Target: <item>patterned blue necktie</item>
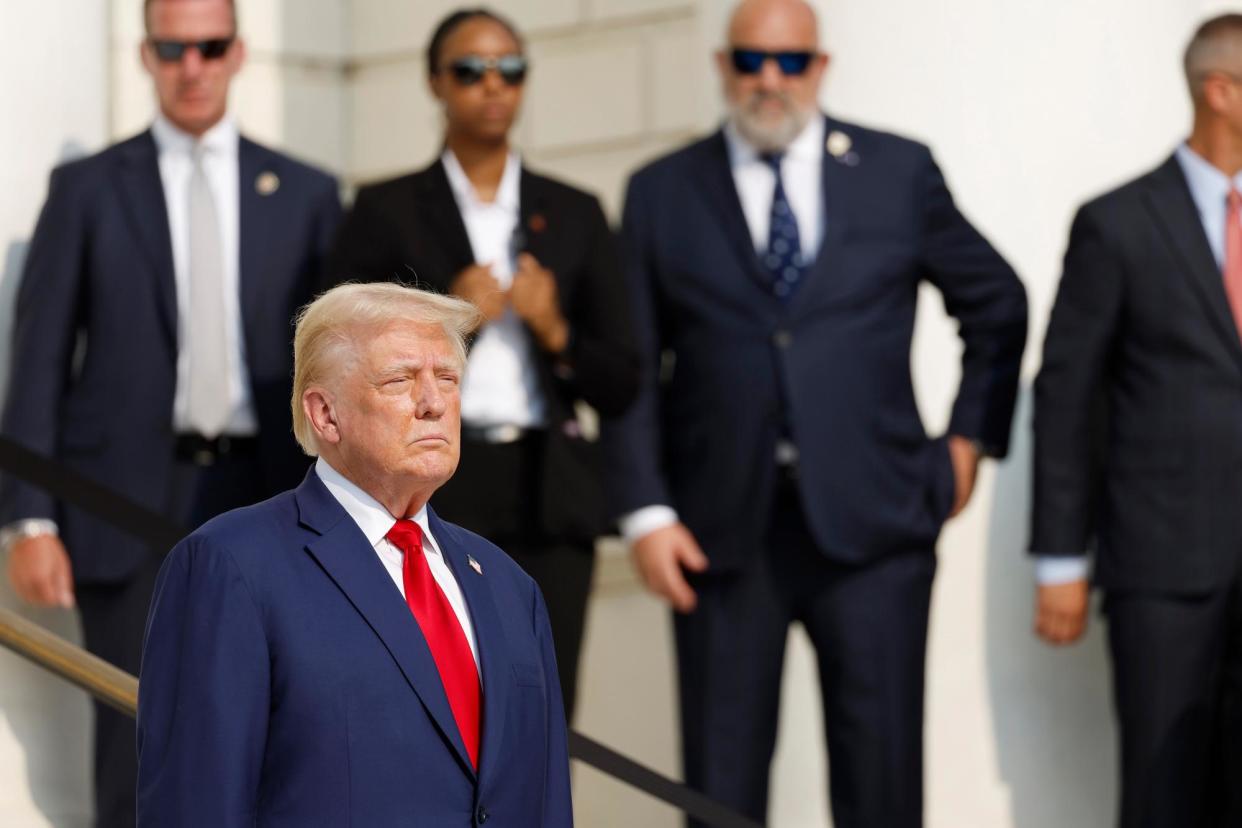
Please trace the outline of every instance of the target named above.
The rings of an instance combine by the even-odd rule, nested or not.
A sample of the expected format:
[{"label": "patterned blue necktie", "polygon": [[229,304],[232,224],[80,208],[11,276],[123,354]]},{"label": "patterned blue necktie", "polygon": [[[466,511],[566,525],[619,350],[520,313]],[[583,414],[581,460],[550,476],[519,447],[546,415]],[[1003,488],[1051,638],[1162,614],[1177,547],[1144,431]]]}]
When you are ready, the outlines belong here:
[{"label": "patterned blue necktie", "polygon": [[768,153],[760,157],[774,172],[775,184],[770,216],[768,246],[762,257],[763,264],[771,279],[770,287],[774,295],[782,301],[787,300],[795,291],[801,280],[805,267],[797,221],[786,196],[781,177],[781,167],[782,153]]}]

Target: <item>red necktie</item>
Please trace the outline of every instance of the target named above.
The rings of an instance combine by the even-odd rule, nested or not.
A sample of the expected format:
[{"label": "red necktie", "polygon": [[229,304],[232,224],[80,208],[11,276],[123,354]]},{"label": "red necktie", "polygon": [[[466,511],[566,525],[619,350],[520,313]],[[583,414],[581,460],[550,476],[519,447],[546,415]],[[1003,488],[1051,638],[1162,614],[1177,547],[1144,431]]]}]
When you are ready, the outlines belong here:
[{"label": "red necktie", "polygon": [[1235,323],[1242,335],[1242,195],[1235,189],[1231,189],[1227,202],[1228,206],[1226,220],[1226,249],[1224,273],[1225,286]]},{"label": "red necktie", "polygon": [[423,550],[421,528],[413,520],[403,519],[397,521],[387,534],[387,539],[404,552],[403,577],[406,600],[422,631],[437,667],[452,712],[472,764],[477,769],[478,761],[481,690],[477,668],[466,636],[455,612],[431,572]]}]

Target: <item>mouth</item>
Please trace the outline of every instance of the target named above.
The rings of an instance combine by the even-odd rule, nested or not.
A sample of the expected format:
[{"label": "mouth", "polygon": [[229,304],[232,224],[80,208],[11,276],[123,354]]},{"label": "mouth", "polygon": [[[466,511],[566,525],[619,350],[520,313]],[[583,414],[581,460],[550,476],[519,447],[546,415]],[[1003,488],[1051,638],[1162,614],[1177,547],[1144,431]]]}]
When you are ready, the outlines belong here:
[{"label": "mouth", "polygon": [[414,439],[413,444],[418,445],[446,445],[450,442],[444,435],[436,434],[424,435]]}]

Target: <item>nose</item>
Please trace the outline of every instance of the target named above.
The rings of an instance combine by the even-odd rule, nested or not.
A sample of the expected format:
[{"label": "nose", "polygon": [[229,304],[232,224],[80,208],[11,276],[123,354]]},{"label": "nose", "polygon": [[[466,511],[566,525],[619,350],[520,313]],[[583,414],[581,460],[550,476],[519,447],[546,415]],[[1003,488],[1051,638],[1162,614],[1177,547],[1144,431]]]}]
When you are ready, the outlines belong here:
[{"label": "nose", "polygon": [[197,46],[191,46],[184,51],[180,65],[183,74],[192,77],[196,76],[202,71],[203,65],[203,57]]},{"label": "nose", "polygon": [[447,408],[447,398],[436,376],[421,378],[415,383],[414,396],[416,416],[420,419],[437,419],[443,415]]},{"label": "nose", "polygon": [[761,66],[758,79],[762,89],[769,91],[775,91],[781,88],[784,80],[784,76],[775,58],[767,57]]},{"label": "nose", "polygon": [[497,94],[503,88],[504,83],[499,70],[495,67],[491,67],[484,71],[482,79],[483,88],[485,92],[491,95]]}]

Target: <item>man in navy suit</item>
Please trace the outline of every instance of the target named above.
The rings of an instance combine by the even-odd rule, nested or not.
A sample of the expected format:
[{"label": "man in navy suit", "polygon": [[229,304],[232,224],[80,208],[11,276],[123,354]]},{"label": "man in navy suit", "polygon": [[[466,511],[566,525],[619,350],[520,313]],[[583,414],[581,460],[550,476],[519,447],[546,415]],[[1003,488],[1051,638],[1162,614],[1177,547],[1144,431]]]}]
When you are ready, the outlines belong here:
[{"label": "man in navy suit", "polygon": [[[150,130],[53,172],[47,200],[34,233],[17,298],[11,377],[3,421],[4,434],[187,526],[294,485],[307,465],[289,434],[292,316],[311,296],[340,213],[336,184],[330,177],[241,137],[227,111],[227,91],[245,56],[230,0],[147,0],[142,60],[153,79],[160,112]],[[137,673],[145,614],[163,549],[157,551],[95,517],[55,501],[43,491],[8,481],[0,514],[10,578],[19,596],[35,605],[79,606],[87,649],[126,670]],[[96,706],[96,807],[99,826],[132,825],[135,769],[133,721],[106,707]]]},{"label": "man in navy suit", "polygon": [[465,362],[464,336],[477,324],[478,312],[467,302],[395,284],[340,285],[319,298],[300,315],[295,342],[294,418],[297,440],[318,460],[298,489],[213,519],[173,549],[159,576],[144,649],[138,717],[139,826],[479,826],[493,818],[498,826],[553,828],[572,825],[565,725],[550,627],[543,599],[533,580],[493,544],[436,516],[426,503],[457,467],[460,448],[460,381]]},{"label": "man in navy suit", "polygon": [[[968,502],[980,456],[1006,453],[1026,326],[1025,292],[1012,270],[958,211],[926,146],[821,115],[815,98],[828,58],[819,49],[815,14],[800,0],[747,0],[731,16],[727,48],[717,55],[731,114],[722,130],[642,169],[630,181],[623,219],[623,251],[645,374],[638,402],[606,431],[616,509],[644,581],[675,608],[685,772],[688,783],[760,820],[765,816],[787,630],[794,621],[803,623],[819,655],[833,803],[836,826],[915,826],[921,823],[924,659],[935,545],[942,523]],[[925,280],[939,289],[964,341],[961,383],[946,436],[928,439],[916,408],[909,365],[918,289]]]}]

